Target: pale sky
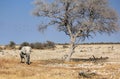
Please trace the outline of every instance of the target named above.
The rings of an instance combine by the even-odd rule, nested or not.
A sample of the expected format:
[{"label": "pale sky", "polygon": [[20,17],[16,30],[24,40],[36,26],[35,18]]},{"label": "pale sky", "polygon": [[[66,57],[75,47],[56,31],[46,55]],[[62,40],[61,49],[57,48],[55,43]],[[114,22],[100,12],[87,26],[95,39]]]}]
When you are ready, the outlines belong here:
[{"label": "pale sky", "polygon": [[[1,0],[0,3],[0,45],[3,44],[7,44],[11,41],[13,41],[18,44],[22,43],[23,42],[30,42],[28,43],[37,42],[44,42],[48,40],[51,41],[58,43],[64,43],[69,42],[69,37],[67,36],[62,32],[58,32],[56,29],[52,28],[48,28],[48,30],[44,33],[40,33],[38,30],[39,21],[43,20],[38,17],[33,16],[31,13],[34,8],[34,5],[32,4],[33,0]],[[111,36],[105,35],[107,34],[100,35],[98,34],[92,38],[89,39],[84,41],[85,42],[120,42],[120,32],[116,32],[118,33],[111,34]],[[120,16],[120,0],[109,0],[110,2],[110,6],[115,9],[118,13]]]}]

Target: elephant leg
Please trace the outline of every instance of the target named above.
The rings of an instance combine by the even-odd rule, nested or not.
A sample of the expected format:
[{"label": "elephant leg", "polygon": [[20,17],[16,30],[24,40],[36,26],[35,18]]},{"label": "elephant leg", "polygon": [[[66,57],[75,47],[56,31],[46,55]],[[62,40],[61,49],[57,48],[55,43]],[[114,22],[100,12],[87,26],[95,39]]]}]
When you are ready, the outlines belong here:
[{"label": "elephant leg", "polygon": [[[22,52],[20,53],[21,63],[24,63],[25,59],[25,57],[23,53]],[[24,60],[24,61],[23,62],[23,60]]]},{"label": "elephant leg", "polygon": [[26,54],[26,64],[28,64],[29,66],[30,62],[30,54]]}]

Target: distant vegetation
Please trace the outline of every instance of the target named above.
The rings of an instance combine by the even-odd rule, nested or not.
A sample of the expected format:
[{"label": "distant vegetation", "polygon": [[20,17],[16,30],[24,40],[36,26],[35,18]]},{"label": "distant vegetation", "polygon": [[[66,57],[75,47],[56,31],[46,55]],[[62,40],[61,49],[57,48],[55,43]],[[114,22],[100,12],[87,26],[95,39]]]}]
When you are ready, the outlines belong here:
[{"label": "distant vegetation", "polygon": [[44,43],[37,42],[35,43],[31,43],[30,46],[34,49],[54,49],[55,47],[55,43],[50,41],[48,41]]},{"label": "distant vegetation", "polygon": [[16,45],[17,44],[13,41],[9,41],[11,42],[7,45],[6,45],[4,49],[14,49]]},{"label": "distant vegetation", "polygon": [[82,45],[86,45],[95,44],[120,44],[120,42],[98,42],[96,43],[82,43]]},{"label": "distant vegetation", "polygon": [[57,44],[51,41],[46,41],[45,43],[37,42],[34,43],[24,42],[20,44],[17,44],[13,41],[9,41],[11,42],[3,47],[0,47],[1,51],[3,49],[21,49],[21,47],[25,46],[29,46],[33,48],[34,49],[53,49],[57,46],[54,46]]},{"label": "distant vegetation", "polygon": [[[24,42],[20,44],[19,45],[14,42],[15,41],[10,41],[8,45],[4,45],[6,46],[4,48],[0,47],[0,50],[5,49],[21,49],[21,47],[26,46],[30,46],[34,49],[53,49],[57,46],[54,45],[63,45],[63,48],[69,48],[68,44],[69,46],[69,43],[55,43],[51,41],[46,41],[45,43],[37,42],[34,43]],[[120,44],[120,42],[98,42],[94,43],[95,42],[91,43],[82,43],[78,45],[90,45],[93,44],[91,45],[104,44]],[[17,46],[19,47],[16,47]]]},{"label": "distant vegetation", "polygon": [[68,45],[63,45],[63,48],[69,48]]},{"label": "distant vegetation", "polygon": [[[120,44],[120,42],[92,42],[90,43],[79,43],[79,45],[84,45],[97,44]],[[57,43],[57,45],[69,45],[69,43]]]},{"label": "distant vegetation", "polygon": [[20,46],[20,50],[22,46],[30,46],[34,49],[54,49],[55,47],[55,43],[51,41],[48,41],[44,43],[37,42],[33,43],[23,42]]}]

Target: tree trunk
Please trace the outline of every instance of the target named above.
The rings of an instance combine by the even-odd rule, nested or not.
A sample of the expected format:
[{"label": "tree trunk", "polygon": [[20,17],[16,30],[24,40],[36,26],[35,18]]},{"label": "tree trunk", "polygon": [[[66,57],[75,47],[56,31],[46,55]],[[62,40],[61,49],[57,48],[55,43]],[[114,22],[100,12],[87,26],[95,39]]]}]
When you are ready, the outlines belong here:
[{"label": "tree trunk", "polygon": [[71,57],[74,52],[75,48],[75,44],[73,43],[75,43],[75,39],[73,38],[71,38],[70,45],[70,52],[69,52],[67,57],[65,61],[68,61],[66,62],[70,61]]}]

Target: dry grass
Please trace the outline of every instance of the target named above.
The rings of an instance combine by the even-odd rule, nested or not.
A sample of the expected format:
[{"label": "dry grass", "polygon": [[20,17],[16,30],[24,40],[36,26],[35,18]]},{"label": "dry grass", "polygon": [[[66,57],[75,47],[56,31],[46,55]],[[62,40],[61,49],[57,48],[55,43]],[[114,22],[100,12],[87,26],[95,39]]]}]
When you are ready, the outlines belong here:
[{"label": "dry grass", "polygon": [[[32,65],[27,65],[23,63],[20,63],[18,59],[12,58],[0,58],[0,79],[13,79],[11,78],[17,79],[89,79],[84,77],[78,75],[78,73],[82,70],[86,70],[95,71],[96,73],[96,75],[91,77],[92,78],[88,78],[91,79],[120,79],[120,75],[119,77],[120,71],[120,64],[104,64],[103,67],[91,68],[87,67],[89,68],[83,67],[77,67],[76,69],[75,65],[78,64],[78,65],[82,64],[86,64],[88,63],[88,65],[92,63],[87,62],[64,62],[60,60],[44,60],[34,61],[34,62],[30,64]],[[69,66],[64,67],[64,64]],[[59,66],[61,64],[63,64],[63,66]],[[57,64],[58,66],[53,66]],[[98,66],[100,65],[95,65]],[[52,67],[51,65],[52,63]]]},{"label": "dry grass", "polygon": [[[4,55],[1,54],[0,57],[0,79],[120,79],[120,75],[119,77],[120,71],[120,56],[118,48],[120,48],[120,46],[118,45],[114,45],[114,50],[109,53],[102,53],[107,50],[106,49],[104,50],[101,49],[109,47],[111,46],[101,46],[102,47],[102,48],[96,51],[96,49],[95,48],[100,47],[98,44],[98,46],[84,45],[76,49],[76,53],[73,56],[73,58],[82,58],[78,61],[65,62],[61,60],[60,60],[69,50],[69,48],[62,49],[64,48],[60,45],[58,46],[57,46],[55,50],[45,49],[47,50],[33,50],[32,54],[31,55],[31,59],[32,63],[29,65],[28,65],[24,63],[20,63],[19,55],[19,51],[17,50],[2,50],[4,51]],[[100,57],[104,55],[104,57],[109,56],[110,59],[107,62],[101,61],[94,63],[90,61],[82,61],[89,58],[93,55],[95,55],[95,57]],[[79,75],[80,74],[78,73],[82,71],[88,71],[96,73],[95,75],[91,76],[91,78],[87,78]],[[86,51],[88,52],[80,52],[80,48],[82,48],[85,47],[87,48],[85,50],[90,47],[94,48],[92,49],[94,50],[92,52]]]}]

